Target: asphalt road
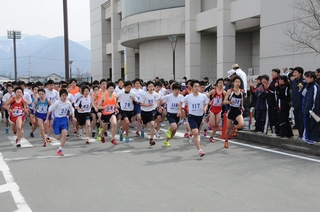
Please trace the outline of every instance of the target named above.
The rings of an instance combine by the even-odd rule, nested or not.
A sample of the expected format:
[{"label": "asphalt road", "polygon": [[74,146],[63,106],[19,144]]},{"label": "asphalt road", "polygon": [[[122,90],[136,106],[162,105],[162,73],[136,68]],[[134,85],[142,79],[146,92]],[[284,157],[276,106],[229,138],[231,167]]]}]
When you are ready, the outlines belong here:
[{"label": "asphalt road", "polygon": [[[131,142],[127,144],[123,142],[113,147],[108,136],[107,143],[96,142],[86,145],[84,139],[71,134],[64,149],[65,157],[55,156],[58,142],[50,144],[46,147],[42,147],[41,138],[37,129],[35,138],[29,138],[29,125],[25,130],[25,139],[21,148],[16,148],[12,143],[15,137],[11,134],[5,134],[4,124],[0,122],[0,211],[91,211],[233,211],[318,211],[320,207],[318,200],[319,192],[320,160],[303,156],[291,154],[234,142],[230,143],[230,149],[224,149],[222,140],[212,143],[202,136],[201,140],[202,148],[206,155],[200,158],[194,145],[187,142],[183,137],[184,127],[179,128],[179,135],[171,141],[171,147],[166,147],[163,143],[163,138],[156,140],[156,146],[149,147],[147,135],[144,139],[135,136],[131,132]],[[166,136],[162,131],[161,136]]]}]

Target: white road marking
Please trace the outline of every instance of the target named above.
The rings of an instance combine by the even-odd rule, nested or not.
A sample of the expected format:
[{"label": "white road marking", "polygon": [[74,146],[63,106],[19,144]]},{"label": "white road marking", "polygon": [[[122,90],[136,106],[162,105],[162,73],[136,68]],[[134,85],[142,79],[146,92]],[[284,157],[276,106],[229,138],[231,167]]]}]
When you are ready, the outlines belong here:
[{"label": "white road marking", "polygon": [[18,185],[14,181],[14,179],[12,175],[8,166],[4,160],[1,151],[0,154],[0,171],[2,171],[4,177],[6,182],[6,184],[0,186],[0,193],[6,192],[10,191],[12,195],[18,209],[17,211],[21,211],[25,212],[32,211],[28,205],[24,198],[20,192],[20,189]]},{"label": "white road marking", "polygon": [[[275,150],[265,148],[252,145],[238,142],[230,140],[229,141],[230,143],[238,145],[247,147],[264,151],[273,153],[287,156],[297,158],[314,162],[320,163],[320,160],[312,158],[302,156],[288,153],[283,152]],[[224,139],[216,138],[215,139],[215,140],[219,140],[224,142]]]},{"label": "white road marking", "polygon": [[[21,147],[33,147],[33,146],[26,138],[22,137],[20,141]],[[8,136],[8,138],[11,144],[14,144],[12,145],[16,146],[16,138],[18,137],[14,136]]]}]

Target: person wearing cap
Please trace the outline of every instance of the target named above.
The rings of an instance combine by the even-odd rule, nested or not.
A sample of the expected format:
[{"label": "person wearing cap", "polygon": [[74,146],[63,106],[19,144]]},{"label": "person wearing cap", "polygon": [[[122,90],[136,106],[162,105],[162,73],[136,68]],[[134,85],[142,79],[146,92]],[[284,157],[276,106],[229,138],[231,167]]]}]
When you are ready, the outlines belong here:
[{"label": "person wearing cap", "polygon": [[205,83],[205,88],[204,92],[206,93],[211,91],[212,90],[212,86],[210,82],[209,83],[209,78],[208,77],[204,77],[203,80]]},{"label": "person wearing cap", "polygon": [[279,134],[279,129],[277,117],[278,117],[277,110],[277,97],[276,90],[279,84],[279,80],[280,70],[277,68],[275,68],[271,70],[272,80],[269,85],[268,90],[267,102],[268,106],[268,116],[270,125],[271,133],[274,134]]}]

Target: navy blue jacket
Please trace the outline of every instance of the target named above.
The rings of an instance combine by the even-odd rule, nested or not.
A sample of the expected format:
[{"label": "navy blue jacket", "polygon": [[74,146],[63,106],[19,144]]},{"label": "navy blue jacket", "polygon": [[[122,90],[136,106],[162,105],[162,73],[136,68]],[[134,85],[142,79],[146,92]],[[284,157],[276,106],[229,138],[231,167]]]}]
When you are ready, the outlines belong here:
[{"label": "navy blue jacket", "polygon": [[[256,89],[254,94],[255,94],[256,97],[255,110],[267,110],[267,93],[265,88],[263,88],[263,90],[261,92]],[[263,86],[261,83],[260,86]]]},{"label": "navy blue jacket", "polygon": [[307,92],[305,93],[304,100],[303,111],[304,115],[308,115],[309,114],[309,110],[311,110],[317,114],[319,114],[319,105],[318,107],[319,101],[319,97],[318,92],[320,92],[318,88],[320,87],[313,82],[312,83],[308,83],[305,88]]},{"label": "navy blue jacket", "polygon": [[292,107],[297,110],[298,109],[302,110],[302,101],[303,95],[302,96],[302,91],[301,89],[300,91],[298,86],[301,82],[304,88],[306,84],[304,81],[302,77],[301,76],[299,80],[294,79],[291,83],[292,95]]}]

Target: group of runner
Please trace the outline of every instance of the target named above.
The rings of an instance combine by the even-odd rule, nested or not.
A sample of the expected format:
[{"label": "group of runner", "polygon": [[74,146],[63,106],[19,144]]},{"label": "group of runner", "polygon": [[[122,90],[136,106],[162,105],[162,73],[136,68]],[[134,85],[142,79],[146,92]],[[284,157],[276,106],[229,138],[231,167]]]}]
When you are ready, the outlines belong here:
[{"label": "group of runner", "polygon": [[[166,119],[170,125],[167,131],[164,143],[167,147],[171,146],[170,142],[180,125],[185,125],[186,129],[185,137],[194,142],[200,157],[205,155],[200,146],[200,136],[201,128],[207,120],[207,127],[204,131],[206,137],[208,127],[213,130],[209,140],[215,142],[214,136],[219,127],[223,104],[230,105],[227,124],[224,134],[229,135],[232,124],[235,130],[244,126],[242,114],[243,108],[243,92],[240,88],[240,78],[236,76],[233,80],[233,88],[227,91],[223,90],[223,79],[218,79],[213,89],[205,93],[205,83],[195,80],[187,80],[185,89],[181,89],[181,84],[173,80],[169,81],[167,87],[163,81],[148,81],[144,85],[140,79],[129,81],[118,80],[117,85],[110,80],[103,79],[93,82],[91,86],[87,83],[81,83],[78,88],[76,79],[71,79],[69,83],[60,82],[58,87],[51,79],[45,85],[41,83],[27,84],[21,81],[11,84],[7,82],[2,100],[6,119],[6,133],[8,134],[10,124],[12,133],[16,135],[16,146],[21,147],[20,143],[25,125],[25,121],[27,116],[32,128],[30,136],[34,137],[35,130],[39,128],[45,148],[51,141],[50,136],[53,131],[60,144],[57,154],[63,156],[63,148],[68,137],[69,123],[73,124],[73,133],[79,136],[86,135],[85,143],[90,144],[90,135],[105,144],[108,129],[111,131],[111,143],[117,146],[116,135],[118,131],[120,140],[130,143],[129,130],[136,123],[136,136],[144,137],[144,131],[148,127],[150,131],[149,146],[156,145],[154,137],[159,137],[160,127]],[[228,136],[225,136],[224,148],[229,148]]]}]

